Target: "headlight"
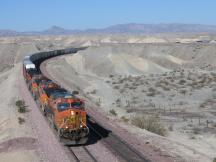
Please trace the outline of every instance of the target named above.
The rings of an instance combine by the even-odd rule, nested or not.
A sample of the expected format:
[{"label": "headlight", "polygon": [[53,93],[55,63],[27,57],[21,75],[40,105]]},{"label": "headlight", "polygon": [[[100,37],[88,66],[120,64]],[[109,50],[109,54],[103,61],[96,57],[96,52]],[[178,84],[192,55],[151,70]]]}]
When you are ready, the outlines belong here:
[{"label": "headlight", "polygon": [[74,115],[75,114],[74,111],[71,111],[71,115]]}]

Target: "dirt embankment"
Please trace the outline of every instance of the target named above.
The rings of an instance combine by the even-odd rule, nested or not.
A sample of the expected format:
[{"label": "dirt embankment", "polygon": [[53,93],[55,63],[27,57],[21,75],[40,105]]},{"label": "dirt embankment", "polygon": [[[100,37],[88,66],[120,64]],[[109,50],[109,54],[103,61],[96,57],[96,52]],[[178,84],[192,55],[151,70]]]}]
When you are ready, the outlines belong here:
[{"label": "dirt embankment", "polygon": [[[144,141],[148,142],[175,157],[181,157],[186,160],[191,159],[195,161],[209,161],[216,156],[214,145],[216,141],[215,134],[215,128],[216,118],[214,114],[214,110],[212,106],[215,100],[214,86],[216,80],[214,70],[216,67],[215,52],[215,46],[212,44],[206,44],[194,43],[188,44],[170,43],[157,44],[145,44],[109,45],[98,47],[91,47],[72,56],[67,56],[48,62],[47,67],[49,73],[72,87],[76,88],[97,105],[99,110],[114,120],[120,125],[129,131],[136,134]],[[156,115],[157,119],[159,118],[161,124],[167,131],[167,135],[165,139],[148,133],[144,130],[132,126],[132,119],[138,115]],[[210,122],[207,127],[206,121]]]},{"label": "dirt embankment", "polygon": [[[130,85],[137,82],[136,76],[141,76],[147,73],[159,73],[158,77],[175,69],[183,68],[198,68],[200,73],[195,72],[195,81],[197,76],[203,83],[197,83],[198,90],[194,91],[195,96],[191,95],[187,100],[196,100],[205,99],[202,110],[207,110],[207,115],[212,111],[211,119],[215,117],[211,108],[214,98],[213,93],[209,93],[212,88],[199,88],[199,85],[214,87],[214,79],[207,76],[202,75],[203,71],[215,70],[215,51],[213,43],[210,45],[199,43],[193,45],[186,43],[195,42],[204,38],[199,35],[187,37],[178,35],[146,36],[124,35],[116,35],[112,36],[108,35],[86,35],[78,36],[52,36],[18,37],[0,38],[0,114],[0,157],[1,161],[21,161],[23,162],[45,160],[49,158],[44,155],[43,150],[48,150],[53,147],[51,142],[49,146],[43,146],[43,142],[38,139],[42,138],[35,133],[35,127],[31,122],[30,114],[34,111],[28,112],[24,115],[17,112],[15,101],[23,98],[20,85],[21,71],[21,62],[24,56],[39,51],[43,51],[68,47],[87,46],[95,46],[73,57],[69,56],[66,60],[62,59],[56,63],[54,62],[47,66],[51,74],[55,74],[63,78],[68,83],[74,85],[98,105],[104,114],[116,121],[116,125],[120,123],[120,125],[137,134],[144,137],[143,141],[148,139],[147,143],[156,142],[165,144],[167,140],[161,142],[157,141],[158,137],[152,138],[152,135],[147,137],[145,131],[134,127],[130,127],[130,123],[125,123],[120,119],[123,115],[127,118],[134,115],[124,107],[124,104],[119,107],[116,103],[116,99],[124,94],[128,100],[132,100],[131,96],[139,95],[146,99],[147,102],[154,102],[158,103],[158,100],[168,103],[169,98],[173,95],[173,91],[168,92],[164,92],[159,89],[162,95],[154,97],[144,95],[132,88],[137,85]],[[178,142],[194,148],[194,151],[188,151],[182,147],[182,151],[175,149],[168,144],[168,151],[173,150],[175,156],[184,152],[185,159],[205,159],[202,161],[207,161],[215,155],[214,141],[215,137],[210,133],[212,130],[208,128],[201,129],[201,135],[200,128],[194,130],[199,134],[188,136],[188,127],[190,127],[191,115],[183,123],[187,126],[185,130],[180,129],[182,124],[177,125],[173,121],[173,130],[168,138],[175,137]],[[154,75],[149,75],[140,79],[141,82],[147,82],[151,84],[138,85],[138,90],[148,91],[149,85],[154,86],[156,80],[160,80]],[[121,93],[121,86],[127,83],[127,75],[131,75],[131,81],[128,92]],[[148,106],[134,105],[136,111],[140,110],[135,107],[142,108],[141,112],[153,109]],[[117,112],[117,118],[109,113],[111,108]],[[19,124],[19,117],[25,119],[25,124]],[[111,84],[114,82],[119,83],[123,78],[126,81],[118,85]],[[194,127],[197,120],[192,118],[192,128]],[[203,135],[202,130],[208,132],[209,136]],[[201,118],[201,128],[206,119]],[[177,96],[178,100],[183,98],[182,94]],[[171,49],[168,42],[178,42],[171,45]],[[124,44],[120,49],[118,43]],[[192,110],[196,111],[196,104]],[[205,94],[210,94],[206,99]],[[169,79],[165,75],[163,79]],[[181,84],[178,88],[184,88]],[[170,117],[167,125],[170,125]],[[52,154],[58,154],[53,150]],[[110,75],[115,76],[110,79]],[[198,102],[188,102],[192,104]],[[207,35],[206,39],[211,37]],[[212,126],[213,122],[208,125]],[[120,89],[116,89],[117,85]],[[185,72],[184,76],[188,75]],[[167,95],[171,96],[166,98]]]}]

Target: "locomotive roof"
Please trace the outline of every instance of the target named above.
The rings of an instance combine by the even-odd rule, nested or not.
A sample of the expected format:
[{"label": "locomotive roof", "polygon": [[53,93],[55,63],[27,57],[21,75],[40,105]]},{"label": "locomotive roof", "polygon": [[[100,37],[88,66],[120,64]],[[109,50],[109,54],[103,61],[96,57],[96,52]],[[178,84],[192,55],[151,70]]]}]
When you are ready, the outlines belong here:
[{"label": "locomotive roof", "polygon": [[55,89],[51,88],[48,88],[44,89],[44,90],[48,97],[50,97],[52,94],[57,93],[61,93],[68,92],[64,89],[60,88],[53,88]]},{"label": "locomotive roof", "polygon": [[66,98],[72,98],[73,96],[73,94],[67,91],[63,92],[54,92],[51,96],[55,99],[59,97]]}]

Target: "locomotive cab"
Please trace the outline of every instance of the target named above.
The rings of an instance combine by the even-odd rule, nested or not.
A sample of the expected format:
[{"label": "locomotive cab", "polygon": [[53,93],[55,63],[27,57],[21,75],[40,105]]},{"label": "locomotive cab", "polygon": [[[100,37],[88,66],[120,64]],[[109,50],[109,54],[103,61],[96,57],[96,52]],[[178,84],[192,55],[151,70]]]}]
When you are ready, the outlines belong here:
[{"label": "locomotive cab", "polygon": [[87,115],[84,106],[84,101],[74,97],[69,98],[59,97],[54,100],[50,100],[49,104],[53,117],[52,117],[54,120],[54,124],[59,133],[59,136],[67,139],[74,140],[78,140],[82,138],[87,136],[89,132],[89,130],[86,123],[86,117]]}]

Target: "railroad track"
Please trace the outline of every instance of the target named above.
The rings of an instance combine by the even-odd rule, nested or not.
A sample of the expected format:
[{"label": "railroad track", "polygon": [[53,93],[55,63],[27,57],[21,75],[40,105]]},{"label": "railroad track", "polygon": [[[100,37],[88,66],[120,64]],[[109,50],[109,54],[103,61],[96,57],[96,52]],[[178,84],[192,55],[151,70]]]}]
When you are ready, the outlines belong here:
[{"label": "railroad track", "polygon": [[89,126],[88,124],[91,133],[93,133],[92,136],[98,136],[98,138],[100,138],[102,143],[115,155],[123,162],[150,162],[150,160],[146,159],[143,155],[131,146],[126,142],[124,141],[119,137],[111,132],[105,132],[108,130],[106,130],[97,124],[90,124]]},{"label": "railroad track", "polygon": [[[94,143],[100,140],[118,159],[122,162],[148,162],[151,160],[146,159],[142,154],[135,149],[125,141],[124,141],[119,137],[111,132],[105,129],[98,124],[96,123],[92,123],[92,122],[88,120],[88,126],[90,129],[90,135],[89,139],[95,141],[92,143]],[[94,156],[90,153],[86,147],[87,146],[72,147],[68,147],[67,145],[67,147],[69,151],[72,155],[75,161],[80,162],[97,162],[97,161]],[[37,67],[39,67],[42,62],[47,59],[51,58],[51,56],[50,56],[46,58],[37,59]],[[100,151],[99,149],[98,152]]]},{"label": "railroad track", "polygon": [[80,146],[78,147],[69,147],[69,151],[71,152],[73,156],[76,161],[77,162],[97,162],[97,161],[94,157],[85,146]]}]

